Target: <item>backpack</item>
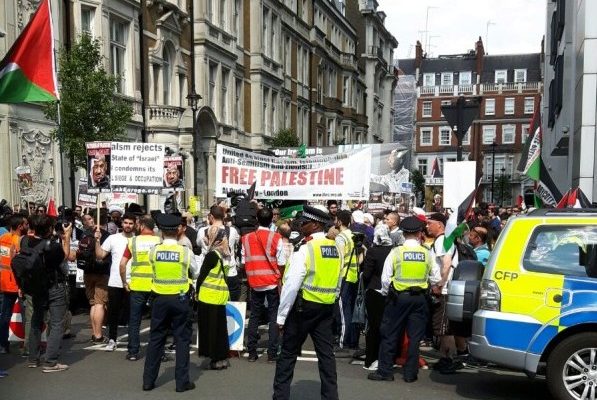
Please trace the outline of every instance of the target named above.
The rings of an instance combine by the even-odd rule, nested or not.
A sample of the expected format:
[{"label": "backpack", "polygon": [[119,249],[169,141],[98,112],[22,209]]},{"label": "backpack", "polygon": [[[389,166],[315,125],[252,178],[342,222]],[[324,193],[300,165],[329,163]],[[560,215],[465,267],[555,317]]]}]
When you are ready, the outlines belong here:
[{"label": "backpack", "polygon": [[249,200],[243,199],[238,204],[235,209],[234,224],[239,230],[241,236],[247,233],[251,232],[255,230],[258,224],[257,217],[257,212],[256,208]]},{"label": "backpack", "polygon": [[97,261],[95,252],[96,240],[93,235],[87,235],[80,239],[77,251],[77,268],[82,270],[87,273],[109,274],[110,269],[110,257],[107,257],[103,260]]},{"label": "backpack", "polygon": [[458,252],[458,262],[469,260],[477,261],[477,256],[472,246],[468,244],[464,243],[459,239],[456,239],[454,244],[457,252]]},{"label": "backpack", "polygon": [[47,296],[50,285],[50,278],[45,265],[44,252],[48,250],[50,241],[45,239],[34,247],[29,247],[29,239],[26,237],[22,239],[20,251],[15,255],[11,261],[11,267],[19,288],[26,294],[35,297]]}]

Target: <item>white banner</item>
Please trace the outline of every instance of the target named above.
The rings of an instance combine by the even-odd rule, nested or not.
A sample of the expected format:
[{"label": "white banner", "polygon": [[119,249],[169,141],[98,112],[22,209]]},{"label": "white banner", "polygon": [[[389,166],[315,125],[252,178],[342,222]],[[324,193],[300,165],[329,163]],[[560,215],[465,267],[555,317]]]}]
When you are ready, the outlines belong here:
[{"label": "white banner", "polygon": [[227,193],[245,191],[256,181],[256,197],[260,199],[285,199],[308,200],[347,199],[369,200],[369,180],[371,168],[371,147],[334,154],[317,156],[306,158],[272,157],[242,150],[218,144],[216,163],[216,197],[227,197]]},{"label": "white banner", "polygon": [[243,351],[243,346],[245,326],[244,322],[246,314],[246,302],[228,302],[226,305],[227,329],[229,337],[229,344],[230,350],[237,351]]},{"label": "white banner", "polygon": [[152,194],[159,194],[163,186],[164,170],[164,155],[165,145],[156,143],[139,143],[111,142],[110,165],[110,185],[113,192],[141,193]]}]

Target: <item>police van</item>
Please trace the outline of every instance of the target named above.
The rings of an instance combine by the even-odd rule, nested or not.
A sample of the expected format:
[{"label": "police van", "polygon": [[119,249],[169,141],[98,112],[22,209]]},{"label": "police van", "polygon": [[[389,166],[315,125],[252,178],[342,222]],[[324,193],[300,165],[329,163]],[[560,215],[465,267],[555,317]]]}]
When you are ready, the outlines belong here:
[{"label": "police van", "polygon": [[456,280],[451,283],[448,305],[450,319],[464,321],[467,315],[472,315],[472,334],[469,346],[471,354],[476,358],[525,372],[530,376],[545,375],[551,393],[558,399],[597,399],[597,209],[541,209],[509,220],[498,240],[480,280],[476,282]]}]

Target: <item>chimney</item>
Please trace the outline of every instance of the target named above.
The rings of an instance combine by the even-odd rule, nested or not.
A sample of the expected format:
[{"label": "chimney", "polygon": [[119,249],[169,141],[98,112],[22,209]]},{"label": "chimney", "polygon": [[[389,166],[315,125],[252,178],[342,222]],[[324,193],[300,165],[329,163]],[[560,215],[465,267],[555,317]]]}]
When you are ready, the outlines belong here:
[{"label": "chimney", "polygon": [[479,76],[482,74],[483,68],[483,61],[485,54],[484,48],[481,36],[479,36],[478,40],[475,45],[475,51],[477,75]]},{"label": "chimney", "polygon": [[416,42],[415,55],[415,68],[420,68],[422,64],[423,54],[422,46],[419,40]]}]

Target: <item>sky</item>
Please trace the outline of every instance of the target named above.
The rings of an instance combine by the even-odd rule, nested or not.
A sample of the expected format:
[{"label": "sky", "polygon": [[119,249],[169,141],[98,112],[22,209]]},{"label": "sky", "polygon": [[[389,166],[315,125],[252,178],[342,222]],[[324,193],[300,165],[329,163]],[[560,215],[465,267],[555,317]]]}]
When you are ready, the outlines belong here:
[{"label": "sky", "polygon": [[428,48],[430,56],[464,53],[472,49],[479,36],[483,38],[486,54],[508,54],[541,52],[541,41],[545,31],[546,0],[378,0],[379,5],[378,10],[386,13],[385,25],[389,31],[399,42],[398,48],[395,52],[395,58],[414,58],[416,41],[420,40],[425,47],[426,16],[428,11]]}]

